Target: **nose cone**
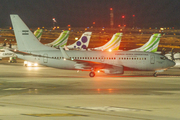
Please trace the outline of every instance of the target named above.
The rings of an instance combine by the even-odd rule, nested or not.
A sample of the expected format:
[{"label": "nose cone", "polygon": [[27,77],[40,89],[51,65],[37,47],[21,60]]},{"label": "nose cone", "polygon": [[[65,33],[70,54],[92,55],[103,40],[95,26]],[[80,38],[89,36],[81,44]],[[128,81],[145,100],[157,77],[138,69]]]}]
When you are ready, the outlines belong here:
[{"label": "nose cone", "polygon": [[176,63],[174,61],[170,60],[168,62],[169,67],[172,67],[176,65]]}]

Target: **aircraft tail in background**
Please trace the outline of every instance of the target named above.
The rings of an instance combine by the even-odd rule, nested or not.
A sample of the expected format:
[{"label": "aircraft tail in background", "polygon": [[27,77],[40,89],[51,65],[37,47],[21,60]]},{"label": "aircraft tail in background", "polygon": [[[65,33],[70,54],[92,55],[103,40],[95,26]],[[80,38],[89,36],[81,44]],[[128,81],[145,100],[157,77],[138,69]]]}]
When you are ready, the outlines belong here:
[{"label": "aircraft tail in background", "polygon": [[157,52],[158,47],[161,35],[160,33],[156,33],[154,34],[150,37],[149,41],[139,48],[133,49],[128,51],[137,51],[152,52]]},{"label": "aircraft tail in background", "polygon": [[38,30],[34,31],[34,34],[39,41],[41,40],[41,36],[42,36],[43,29],[36,29]]},{"label": "aircraft tail in background", "polygon": [[105,45],[91,49],[94,50],[119,50],[119,48],[121,40],[123,33],[118,33],[114,34],[110,41],[105,44]]},{"label": "aircraft tail in background", "polygon": [[83,33],[83,34],[80,39],[73,44],[72,45],[68,45],[67,48],[70,49],[87,49],[89,45],[89,43],[91,36],[92,32],[87,32]]},{"label": "aircraft tail in background", "polygon": [[68,31],[63,31],[59,36],[57,39],[50,43],[44,45],[46,45],[52,47],[58,48],[61,47],[65,47],[63,46],[67,44],[67,42],[69,35],[70,32]]}]

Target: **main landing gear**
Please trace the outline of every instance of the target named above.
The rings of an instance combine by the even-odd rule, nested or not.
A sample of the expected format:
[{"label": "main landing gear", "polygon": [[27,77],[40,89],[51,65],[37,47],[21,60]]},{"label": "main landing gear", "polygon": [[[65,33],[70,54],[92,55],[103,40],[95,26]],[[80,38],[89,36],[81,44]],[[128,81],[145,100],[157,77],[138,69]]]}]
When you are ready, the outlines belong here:
[{"label": "main landing gear", "polygon": [[152,75],[155,77],[157,77],[157,73],[156,72]]},{"label": "main landing gear", "polygon": [[89,75],[90,77],[94,77],[95,76],[95,72],[90,72]]}]

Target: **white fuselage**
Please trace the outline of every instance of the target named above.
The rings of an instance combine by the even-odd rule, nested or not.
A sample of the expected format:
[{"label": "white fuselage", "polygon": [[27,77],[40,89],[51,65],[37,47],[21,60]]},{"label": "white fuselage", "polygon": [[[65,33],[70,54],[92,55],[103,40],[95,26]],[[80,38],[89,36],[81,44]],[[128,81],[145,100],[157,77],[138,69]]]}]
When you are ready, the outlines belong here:
[{"label": "white fuselage", "polygon": [[[174,62],[161,55],[155,53],[143,52],[123,51],[115,51],[111,52],[103,51],[66,51],[66,52],[71,59],[86,61],[89,61],[103,63],[110,65],[117,66],[121,66],[133,69],[140,70],[148,70],[146,71],[153,70],[157,70],[166,69],[173,66]],[[63,69],[85,69],[89,70],[93,67],[91,66],[87,67],[87,66],[72,60],[64,60],[64,58],[60,50],[53,50],[49,51],[40,51],[42,52],[35,51],[30,53],[34,54],[38,56],[24,55],[17,55],[19,58],[40,64],[47,66],[52,67]],[[103,66],[100,67],[103,68]]]}]

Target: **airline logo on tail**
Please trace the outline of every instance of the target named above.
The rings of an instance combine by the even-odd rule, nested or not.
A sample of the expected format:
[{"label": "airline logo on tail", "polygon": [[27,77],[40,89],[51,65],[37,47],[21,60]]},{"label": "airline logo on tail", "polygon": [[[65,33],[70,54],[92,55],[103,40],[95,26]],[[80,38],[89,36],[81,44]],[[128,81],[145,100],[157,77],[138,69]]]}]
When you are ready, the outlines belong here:
[{"label": "airline logo on tail", "polygon": [[90,39],[92,32],[85,32],[78,41],[77,41],[73,44],[66,47],[69,49],[84,49],[88,48]]},{"label": "airline logo on tail", "polygon": [[43,29],[36,29],[38,30],[34,31],[34,34],[39,41],[40,41],[42,35]]},{"label": "airline logo on tail", "polygon": [[56,47],[54,48],[64,47],[65,44],[66,46],[69,35],[70,32],[68,31],[63,31],[57,39],[50,43],[46,44],[47,46]]},{"label": "airline logo on tail", "polygon": [[115,33],[109,42],[108,41],[105,45],[98,47],[92,49],[96,50],[118,50],[120,45],[121,40],[123,33],[116,33],[116,35]]},{"label": "airline logo on tail", "polygon": [[161,35],[162,34],[157,33],[155,34],[153,34],[147,43],[145,43],[142,47],[135,49],[129,50],[132,51],[137,51],[152,52],[157,52],[158,47]]}]

